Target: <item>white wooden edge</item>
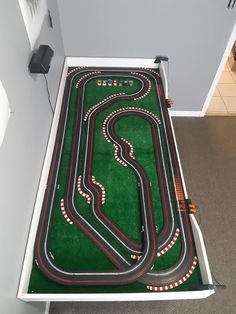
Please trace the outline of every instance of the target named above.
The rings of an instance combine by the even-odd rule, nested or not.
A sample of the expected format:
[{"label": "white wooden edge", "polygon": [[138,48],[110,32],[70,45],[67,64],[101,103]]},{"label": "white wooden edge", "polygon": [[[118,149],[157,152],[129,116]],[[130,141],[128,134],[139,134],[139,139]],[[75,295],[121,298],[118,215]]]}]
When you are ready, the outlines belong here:
[{"label": "white wooden edge", "polygon": [[201,230],[198,224],[194,215],[190,213],[190,219],[192,227],[195,243],[197,252],[201,275],[203,282],[203,284],[211,284],[212,286],[213,282],[212,277],[210,269],[207,255],[203,237]]},{"label": "white wooden edge", "polygon": [[65,61],[61,78],[60,86],[58,92],[55,110],[51,130],[46,153],[43,166],[38,190],[33,214],[26,248],[20,282],[17,297],[21,299],[23,294],[27,291],[29,282],[32,265],[33,257],[33,250],[41,211],[43,200],[45,190],[52,156],[57,129],[62,101],[65,83],[66,79],[67,68],[66,59]]},{"label": "white wooden edge", "polygon": [[50,310],[50,303],[48,300],[46,303],[45,310],[44,314],[49,314]]},{"label": "white wooden edge", "polygon": [[162,81],[164,91],[165,95],[165,99],[166,99],[170,98],[168,96],[168,81],[166,72],[165,68],[165,64],[162,60],[160,63],[160,67],[159,68],[160,74]]},{"label": "white wooden edge", "polygon": [[119,301],[140,301],[171,300],[194,299],[202,299],[207,297],[214,293],[214,290],[200,290],[198,291],[193,291],[171,292],[164,292],[158,293],[154,292],[140,293],[104,293],[82,294],[32,294],[34,295],[28,294],[22,294],[21,299],[27,302],[42,302],[46,300],[52,302],[76,301],[83,302],[97,302],[102,301],[100,302]]},{"label": "white wooden edge", "polygon": [[178,150],[177,145],[176,139],[174,131],[173,124],[171,117],[170,116],[170,120],[173,136],[175,145],[177,156],[178,161],[181,175],[182,180],[183,184],[184,191],[186,199],[187,197],[188,199],[188,195],[185,182],[182,168],[182,164],[181,164]]},{"label": "white wooden edge", "polygon": [[[63,95],[66,78],[66,74],[68,66],[114,66],[114,63],[110,63],[111,59],[117,60],[117,66],[136,66],[151,67],[147,61],[152,59],[144,59],[146,64],[137,64],[137,60],[143,60],[138,58],[133,64],[129,61],[133,59],[113,58],[109,58],[108,62],[106,63],[104,58],[99,58],[100,63],[95,61],[98,58],[72,58],[82,62],[73,64],[71,58],[66,58],[61,79],[51,131],[39,186],[29,235],[24,260],[17,297],[22,300],[27,302],[38,301],[36,302],[63,301],[131,301],[166,300],[189,299],[198,299],[205,298],[214,293],[214,290],[187,291],[181,292],[169,292],[157,293],[153,292],[141,293],[116,293],[106,294],[104,293],[90,294],[31,294],[27,293],[31,271],[33,258],[33,250],[43,199],[52,156],[53,150],[59,118]],[[207,270],[209,268],[203,241],[199,240],[200,248],[200,252],[205,252],[202,255],[204,259],[201,265],[203,268],[204,280],[209,283],[211,282],[208,272],[204,269],[205,267],[204,263],[207,262]],[[181,172],[186,197],[187,197],[187,193],[182,171],[180,160],[179,161]],[[196,227],[198,223],[193,223],[194,232],[197,233],[201,230]],[[176,143],[172,122],[171,119],[171,124],[175,142]],[[91,59],[85,64],[85,59]],[[49,308],[48,304],[45,309]],[[177,151],[178,158],[179,160],[178,150]],[[202,235],[197,237],[200,239]],[[154,64],[154,59],[151,60]]]},{"label": "white wooden edge", "polygon": [[201,111],[189,111],[175,110],[171,110],[170,108],[169,112],[171,116],[180,117],[201,117],[202,115],[201,116]]},{"label": "white wooden edge", "polygon": [[235,23],[232,32],[227,43],[225,51],[223,55],[220,63],[215,75],[214,79],[212,83],[209,91],[204,104],[201,112],[201,116],[203,116],[205,115],[209,105],[212,98],[221,75],[228,58],[229,55],[234,43],[236,40],[236,21]]},{"label": "white wooden edge", "polygon": [[[199,263],[202,279],[204,284],[211,284],[213,283],[206,251],[202,233],[194,216],[190,214],[190,219],[192,227],[195,243],[198,257]],[[187,197],[188,199],[188,195],[184,177],[181,163],[178,150],[177,145],[175,134],[173,126],[172,120],[170,117],[172,131],[177,154],[178,161],[180,169],[183,186],[186,199]],[[210,290],[213,292],[210,294],[214,293],[214,290]]]},{"label": "white wooden edge", "polygon": [[155,59],[153,58],[99,58],[79,57],[66,57],[68,66],[83,66],[114,67],[143,67],[154,68],[158,68],[158,64],[154,63]]}]

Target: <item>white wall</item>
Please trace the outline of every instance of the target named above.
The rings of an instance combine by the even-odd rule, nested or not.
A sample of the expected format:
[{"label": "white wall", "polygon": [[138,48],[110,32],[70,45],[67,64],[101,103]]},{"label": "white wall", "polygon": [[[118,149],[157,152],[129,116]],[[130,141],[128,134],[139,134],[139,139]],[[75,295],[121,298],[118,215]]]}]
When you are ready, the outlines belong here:
[{"label": "white wall", "polygon": [[[45,304],[28,304],[16,299],[17,292],[23,258],[39,179],[47,142],[52,116],[47,97],[45,82],[42,75],[30,75],[28,71],[28,65],[31,55],[31,50],[18,1],[11,0],[7,1],[0,1],[0,36],[1,40],[0,59],[0,78],[7,92],[11,109],[15,113],[11,115],[3,143],[0,149],[0,212],[1,216],[0,225],[0,314],[36,314],[44,312]],[[50,4],[53,12],[54,26],[53,30],[48,27],[48,23],[46,19],[37,44],[49,44],[55,51],[48,77],[53,105],[55,102],[63,63],[64,53],[58,20],[56,2],[52,0]]]},{"label": "white wall", "polygon": [[65,54],[69,56],[102,57],[137,57],[152,58],[158,55],[167,55],[170,60],[170,95],[174,100],[174,110],[185,110],[200,111],[202,108],[227,44],[236,16],[236,10],[226,10],[228,1],[204,0],[128,0],[85,0],[58,0]]},{"label": "white wall", "polygon": [[39,0],[36,2],[31,4],[26,1],[28,0],[18,0],[21,10],[26,29],[30,43],[32,49],[33,48],[42,28],[43,21],[48,10],[47,5],[47,0]]}]

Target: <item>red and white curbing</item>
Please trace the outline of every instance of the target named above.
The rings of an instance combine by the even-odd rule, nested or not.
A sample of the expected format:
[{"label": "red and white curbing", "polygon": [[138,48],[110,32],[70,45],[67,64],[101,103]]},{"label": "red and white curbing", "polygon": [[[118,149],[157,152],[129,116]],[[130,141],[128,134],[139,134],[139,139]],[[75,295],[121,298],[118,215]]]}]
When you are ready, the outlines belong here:
[{"label": "red and white curbing", "polygon": [[107,142],[111,142],[112,141],[108,138],[106,130],[106,125],[108,120],[111,116],[111,114],[109,114],[103,122],[102,126],[102,130],[104,137],[105,138]]},{"label": "red and white curbing", "polygon": [[150,116],[155,119],[158,123],[159,124],[161,124],[161,122],[159,118],[156,115],[149,111],[145,109],[137,107],[127,107],[119,109],[118,109],[112,112],[107,116],[103,122],[102,126],[102,130],[104,137],[105,138],[107,142],[111,142],[111,141],[107,134],[106,129],[107,123],[109,119],[117,113],[125,111],[129,111],[140,112],[144,113]]},{"label": "red and white curbing", "polygon": [[122,141],[129,145],[130,149],[130,150],[129,154],[132,159],[136,159],[135,158],[133,155],[133,145],[125,139],[123,138],[121,138]]},{"label": "red and white curbing", "polygon": [[[176,242],[179,236],[180,230],[181,229],[177,228],[174,236],[171,242],[164,249],[157,253],[158,258],[159,257],[163,255],[169,250],[171,249]],[[133,254],[135,255],[131,255],[131,259],[138,260],[139,260],[141,256],[139,255]]]},{"label": "red and white curbing", "polygon": [[142,67],[140,68],[148,71],[154,74],[159,76],[159,74],[153,70],[149,68]]},{"label": "red and white curbing", "polygon": [[118,150],[119,150],[117,145],[115,144],[113,144],[114,148],[114,154],[115,160],[124,166],[127,167],[127,164],[122,160],[118,157]]},{"label": "red and white curbing", "polygon": [[151,90],[151,81],[145,76],[139,73],[133,72],[130,73],[136,75],[137,75],[147,80],[148,82],[148,88],[147,92],[146,92],[141,96],[133,99],[136,100],[134,101],[142,99],[148,95]]},{"label": "red and white curbing", "polygon": [[90,204],[91,200],[91,199],[89,195],[82,191],[81,186],[81,176],[79,176],[77,182],[77,189],[80,195],[85,198],[88,204]]},{"label": "red and white curbing", "polygon": [[102,204],[106,203],[105,202],[106,194],[105,189],[102,184],[96,181],[94,176],[92,176],[92,182],[98,186],[99,186],[102,192]]},{"label": "red and white curbing", "polygon": [[157,292],[166,291],[177,287],[185,282],[192,274],[196,267],[197,263],[197,257],[195,256],[191,267],[187,274],[177,281],[173,283],[163,286],[147,286],[147,289],[153,291]]},{"label": "red and white curbing", "polygon": [[157,253],[157,255],[158,257],[164,254],[170,249],[171,249],[176,242],[179,236],[180,231],[179,228],[177,228],[174,236],[172,240],[164,249]]},{"label": "red and white curbing", "polygon": [[95,105],[89,108],[89,109],[85,115],[84,117],[84,121],[85,121],[89,118],[88,117],[92,110],[107,102],[109,100],[115,97],[125,95],[125,93],[116,93],[118,94],[114,94],[107,97],[99,102]]},{"label": "red and white curbing", "polygon": [[85,68],[87,67],[85,66],[80,66],[82,67],[77,67],[73,69],[67,73],[67,77],[71,74],[80,69]]},{"label": "red and white curbing", "polygon": [[93,71],[95,72],[91,72],[83,76],[77,81],[76,85],[76,89],[77,89],[82,80],[86,78],[87,77],[91,76],[95,74],[99,74],[102,72],[98,71]]},{"label": "red and white curbing", "polygon": [[73,222],[68,216],[65,209],[64,199],[61,199],[60,205],[61,209],[61,211],[64,217],[69,224],[73,224]]}]

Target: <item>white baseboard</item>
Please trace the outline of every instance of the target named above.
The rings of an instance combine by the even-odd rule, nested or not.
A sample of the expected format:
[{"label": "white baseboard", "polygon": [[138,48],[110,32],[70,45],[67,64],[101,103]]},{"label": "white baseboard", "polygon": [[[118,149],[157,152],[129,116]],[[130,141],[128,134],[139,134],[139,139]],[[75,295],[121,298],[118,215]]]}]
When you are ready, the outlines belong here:
[{"label": "white baseboard", "polygon": [[184,111],[178,110],[180,111],[176,110],[177,111],[173,110],[170,110],[169,112],[172,117],[202,117],[202,115],[201,111]]},{"label": "white baseboard", "polygon": [[48,302],[50,301],[46,302],[45,310],[45,314],[49,314],[50,308],[50,302]]}]

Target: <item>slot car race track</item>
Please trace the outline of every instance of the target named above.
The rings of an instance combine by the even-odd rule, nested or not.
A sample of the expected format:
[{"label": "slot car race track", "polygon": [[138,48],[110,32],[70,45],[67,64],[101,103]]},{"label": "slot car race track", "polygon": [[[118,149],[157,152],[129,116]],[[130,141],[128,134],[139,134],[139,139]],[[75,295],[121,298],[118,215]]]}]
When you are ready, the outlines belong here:
[{"label": "slot car race track", "polygon": [[[134,68],[90,68],[83,67],[74,69],[68,73],[64,93],[52,158],[39,222],[34,251],[36,262],[43,274],[53,281],[63,285],[99,286],[122,285],[136,281],[144,284],[150,291],[163,291],[175,288],[185,282],[191,275],[196,267],[197,261],[194,241],[189,218],[189,204],[185,197],[179,164],[166,101],[160,77],[156,71],[150,69]],[[68,225],[76,225],[104,254],[114,265],[116,269],[81,271],[77,269],[72,271],[57,265],[50,251],[48,240],[53,214],[53,202],[57,186],[57,180],[62,154],[69,107],[69,102],[72,86],[76,80],[77,93],[72,135],[64,197],[60,204],[62,213]],[[142,232],[141,243],[132,239],[103,211],[103,205],[106,200],[105,188],[93,175],[93,165],[95,138],[96,132],[102,132],[105,141],[114,146],[114,161],[131,170],[136,178],[140,208],[140,215]],[[149,127],[152,137],[152,142],[156,171],[163,214],[163,225],[161,230],[157,230],[154,212],[159,209],[154,209],[149,178],[143,166],[136,160],[135,151],[131,143],[116,132],[116,125],[127,117],[135,117],[144,121]],[[139,88],[133,93],[116,93],[108,96],[86,110],[84,106],[86,95],[86,87],[89,82],[113,77],[133,80],[139,82]],[[174,246],[177,239],[181,240],[181,251],[177,260],[168,269],[158,270],[153,269],[154,262],[158,264],[158,259]],[[154,87],[157,101],[160,105],[160,117],[145,108],[129,106],[129,103],[137,102],[147,96]],[[88,202],[91,215],[96,223],[90,223],[74,200],[78,192]],[[99,115],[108,108],[112,111],[107,115],[99,129],[96,124]],[[163,135],[171,168],[168,176],[167,164],[163,149]],[[113,111],[112,107],[118,102],[122,102],[122,107]]]}]

